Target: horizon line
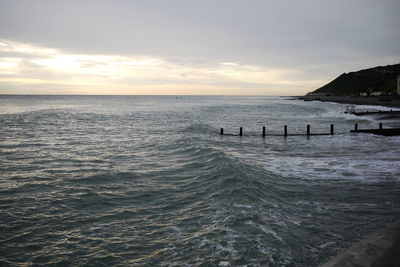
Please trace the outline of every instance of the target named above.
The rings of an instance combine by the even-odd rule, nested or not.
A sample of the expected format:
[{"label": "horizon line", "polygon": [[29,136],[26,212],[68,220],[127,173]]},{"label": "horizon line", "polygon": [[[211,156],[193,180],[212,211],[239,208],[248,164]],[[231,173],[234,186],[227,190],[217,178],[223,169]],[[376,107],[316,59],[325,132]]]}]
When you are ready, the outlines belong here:
[{"label": "horizon line", "polygon": [[215,95],[211,95],[203,94],[205,95],[196,94],[190,95],[192,94],[159,94],[161,95],[155,94],[42,94],[20,93],[11,93],[13,94],[5,93],[0,93],[0,96],[220,96],[218,97],[225,96],[243,96],[241,97],[249,96],[253,96],[262,97],[269,96],[274,97],[272,96],[279,97],[295,97],[304,96],[302,95],[245,95],[233,94],[231,95],[227,94]]}]

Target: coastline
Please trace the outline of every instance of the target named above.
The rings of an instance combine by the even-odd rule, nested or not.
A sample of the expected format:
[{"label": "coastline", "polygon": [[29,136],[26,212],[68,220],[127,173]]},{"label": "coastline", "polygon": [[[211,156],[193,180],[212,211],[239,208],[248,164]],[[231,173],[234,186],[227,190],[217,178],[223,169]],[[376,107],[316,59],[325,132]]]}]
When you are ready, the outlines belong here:
[{"label": "coastline", "polygon": [[381,98],[377,97],[361,97],[341,96],[302,96],[297,98],[300,100],[309,101],[313,101],[330,102],[346,104],[363,105],[372,105],[388,107],[400,108],[400,98],[391,99],[390,101],[386,101],[378,100]]}]

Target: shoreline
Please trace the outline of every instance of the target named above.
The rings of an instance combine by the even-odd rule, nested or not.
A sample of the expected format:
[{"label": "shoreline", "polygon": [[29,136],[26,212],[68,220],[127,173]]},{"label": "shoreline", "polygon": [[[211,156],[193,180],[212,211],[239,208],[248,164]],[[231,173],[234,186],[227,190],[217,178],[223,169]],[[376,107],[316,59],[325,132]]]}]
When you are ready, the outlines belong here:
[{"label": "shoreline", "polygon": [[389,101],[381,101],[380,102],[379,97],[360,97],[340,96],[302,96],[297,98],[297,99],[307,101],[312,101],[331,102],[344,104],[365,105],[371,105],[389,107],[400,108],[400,98],[396,98]]}]

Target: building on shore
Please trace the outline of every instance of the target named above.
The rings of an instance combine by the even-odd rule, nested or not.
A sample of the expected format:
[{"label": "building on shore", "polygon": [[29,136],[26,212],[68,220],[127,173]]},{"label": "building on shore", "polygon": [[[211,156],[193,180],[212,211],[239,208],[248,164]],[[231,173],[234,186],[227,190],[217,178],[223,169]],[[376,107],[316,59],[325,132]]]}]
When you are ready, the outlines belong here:
[{"label": "building on shore", "polygon": [[380,96],[384,94],[383,92],[379,91],[374,91],[370,93],[370,96]]},{"label": "building on shore", "polygon": [[384,92],[383,92],[372,87],[369,87],[368,89],[363,92],[362,92],[358,95],[366,97],[369,96],[375,96],[375,97],[379,96],[384,95]]}]

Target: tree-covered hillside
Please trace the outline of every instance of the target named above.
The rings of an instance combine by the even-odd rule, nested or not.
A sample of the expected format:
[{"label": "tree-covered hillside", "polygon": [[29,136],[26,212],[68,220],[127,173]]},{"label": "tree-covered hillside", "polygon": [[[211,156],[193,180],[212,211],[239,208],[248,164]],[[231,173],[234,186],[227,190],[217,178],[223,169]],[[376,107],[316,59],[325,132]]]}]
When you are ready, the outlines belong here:
[{"label": "tree-covered hillside", "polygon": [[373,68],[361,70],[355,72],[345,73],[341,75],[329,83],[311,93],[317,93],[338,95],[347,96],[354,95],[358,95],[363,92],[368,92],[368,90],[381,91],[388,93],[396,91],[397,76],[400,75],[400,64],[394,64],[396,65],[381,66]]}]

